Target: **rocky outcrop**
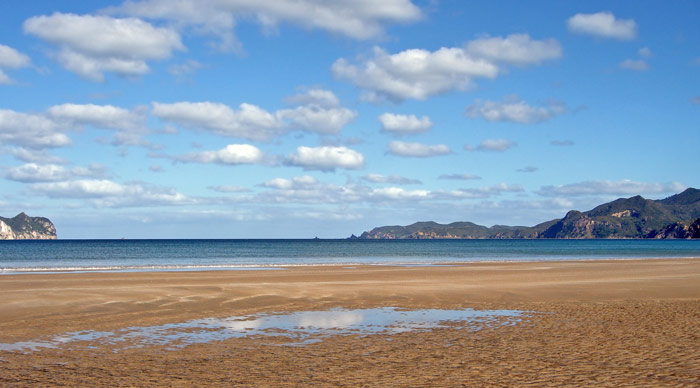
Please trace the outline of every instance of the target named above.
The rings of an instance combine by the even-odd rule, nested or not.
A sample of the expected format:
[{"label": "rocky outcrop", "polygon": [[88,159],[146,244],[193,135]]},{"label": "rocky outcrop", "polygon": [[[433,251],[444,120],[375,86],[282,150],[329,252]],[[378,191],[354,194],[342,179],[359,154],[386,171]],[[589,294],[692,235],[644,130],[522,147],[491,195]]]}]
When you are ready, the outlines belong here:
[{"label": "rocky outcrop", "polygon": [[572,210],[563,218],[546,222],[532,227],[507,226],[499,225],[488,227],[468,222],[457,222],[449,224],[440,224],[433,222],[420,222],[405,226],[388,226],[375,228],[368,232],[364,232],[359,238],[364,239],[503,239],[526,238],[575,239],[606,238],[700,238],[700,190],[689,188],[683,192],[661,200],[651,200],[638,196],[618,199],[585,212]]},{"label": "rocky outcrop", "polygon": [[30,217],[24,213],[21,213],[12,218],[6,218],[0,217],[0,240],[39,240],[56,239],[57,235],[55,226],[49,219],[41,217]]},{"label": "rocky outcrop", "polygon": [[691,223],[682,223],[678,222],[670,224],[659,230],[654,230],[648,234],[647,238],[664,239],[696,239],[700,238],[700,217]]}]

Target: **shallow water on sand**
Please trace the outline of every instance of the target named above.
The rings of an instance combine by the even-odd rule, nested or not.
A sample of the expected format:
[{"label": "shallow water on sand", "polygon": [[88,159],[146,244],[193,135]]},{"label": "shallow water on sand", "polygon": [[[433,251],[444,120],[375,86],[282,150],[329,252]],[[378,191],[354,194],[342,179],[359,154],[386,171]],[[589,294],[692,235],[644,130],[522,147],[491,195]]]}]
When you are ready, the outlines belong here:
[{"label": "shallow water on sand", "polygon": [[470,309],[448,310],[436,309],[404,310],[393,307],[364,309],[334,309],[322,311],[306,311],[240,316],[225,318],[208,318],[155,326],[131,327],[116,331],[84,331],[64,334],[47,339],[9,343],[0,343],[0,351],[15,351],[24,352],[39,351],[43,348],[59,348],[67,345],[110,346],[117,350],[144,346],[161,345],[174,350],[189,345],[257,335],[283,337],[285,345],[303,345],[320,341],[328,336],[353,334],[357,335],[392,334],[450,326],[455,328],[475,331],[491,325],[513,325],[519,321],[524,312],[515,310],[476,310]]}]

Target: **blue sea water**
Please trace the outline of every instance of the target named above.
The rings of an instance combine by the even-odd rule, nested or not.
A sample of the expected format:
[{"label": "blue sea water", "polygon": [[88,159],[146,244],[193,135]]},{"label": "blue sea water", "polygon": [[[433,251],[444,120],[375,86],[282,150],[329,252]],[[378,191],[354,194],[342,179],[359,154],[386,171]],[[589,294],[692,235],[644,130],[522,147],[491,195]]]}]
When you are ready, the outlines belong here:
[{"label": "blue sea water", "polygon": [[180,270],[273,268],[281,266],[374,264],[383,265],[420,265],[488,261],[540,261],[651,258],[700,258],[700,241],[692,240],[345,240],[188,240],[61,240],[39,241],[0,241],[0,273],[83,270],[81,271],[157,271]]}]

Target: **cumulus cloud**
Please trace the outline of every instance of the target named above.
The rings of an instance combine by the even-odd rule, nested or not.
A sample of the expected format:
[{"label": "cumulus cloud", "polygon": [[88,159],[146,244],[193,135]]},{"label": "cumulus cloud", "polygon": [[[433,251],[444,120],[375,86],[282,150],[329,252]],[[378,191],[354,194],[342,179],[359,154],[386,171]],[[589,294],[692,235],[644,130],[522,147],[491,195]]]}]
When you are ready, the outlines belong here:
[{"label": "cumulus cloud", "polygon": [[63,181],[75,178],[84,177],[100,177],[104,176],[104,167],[97,165],[91,165],[87,167],[83,167],[67,168],[63,166],[54,164],[44,164],[28,163],[20,166],[9,168],[5,175],[5,179],[27,183]]},{"label": "cumulus cloud", "polygon": [[451,180],[478,180],[483,179],[479,176],[474,174],[462,173],[460,174],[443,174],[438,177],[438,179]]},{"label": "cumulus cloud", "polygon": [[83,199],[90,200],[95,207],[134,207],[191,204],[196,201],[170,188],[165,188],[139,183],[130,183],[122,184],[106,179],[83,179],[57,182],[35,183],[30,186],[33,191],[51,198],[62,199]]},{"label": "cumulus cloud", "polygon": [[142,130],[146,119],[144,110],[138,110],[132,111],[122,108],[110,105],[80,104],[67,104],[51,106],[47,111],[48,116],[55,120],[71,127],[89,125],[100,128],[119,130]]},{"label": "cumulus cloud", "polygon": [[357,113],[345,107],[341,107],[338,99],[331,91],[320,89],[311,89],[305,93],[290,97],[288,101],[300,105],[290,109],[284,109],[277,112],[277,116],[282,120],[286,121],[289,128],[297,128],[308,131],[324,134],[336,134],[340,132],[342,128],[356,119]]},{"label": "cumulus cloud", "polygon": [[449,154],[452,150],[448,146],[443,144],[433,145],[429,145],[421,143],[397,141],[393,141],[389,143],[389,152],[394,155],[405,157],[429,157]]},{"label": "cumulus cloud", "polygon": [[296,189],[301,189],[308,188],[316,186],[319,182],[313,177],[306,175],[302,176],[298,176],[291,179],[280,178],[276,178],[265,182],[261,185],[265,187],[283,190]]},{"label": "cumulus cloud", "polygon": [[337,134],[346,125],[355,120],[357,113],[340,106],[337,97],[329,90],[315,89],[300,95],[291,97],[287,100],[302,104],[296,107],[270,112],[256,105],[243,103],[235,110],[225,104],[212,102],[187,102],[165,103],[153,102],[152,107],[152,114],[164,121],[193,129],[209,131],[222,136],[262,141],[268,141],[274,137],[295,129],[324,134]]},{"label": "cumulus cloud", "polygon": [[564,108],[562,104],[558,103],[552,103],[546,107],[538,107],[529,105],[515,96],[507,96],[503,102],[477,100],[466,108],[465,113],[466,117],[475,118],[480,117],[488,121],[492,121],[511,122],[525,124],[540,123],[548,120],[559,114],[564,113]]},{"label": "cumulus cloud", "polygon": [[378,100],[385,98],[396,101],[401,101],[407,99],[424,100],[433,95],[440,94],[453,90],[464,90],[471,86],[475,77],[495,78],[498,73],[498,66],[485,59],[471,57],[461,48],[441,48],[433,52],[420,49],[411,49],[395,54],[389,54],[377,46],[374,50],[374,56],[362,65],[357,66],[342,58],[332,64],[332,72],[336,78],[348,80],[359,87],[368,90],[367,99]]},{"label": "cumulus cloud", "polygon": [[637,33],[637,23],[632,19],[616,19],[615,15],[610,12],[598,12],[600,13],[588,14],[578,13],[567,20],[567,26],[569,31],[580,34],[592,35],[597,37],[618,39],[621,40],[630,40],[635,38]]},{"label": "cumulus cloud", "polygon": [[336,78],[347,80],[367,91],[364,98],[370,101],[379,101],[385,99],[396,101],[402,101],[407,99],[424,100],[431,96],[457,90],[461,91],[472,87],[476,78],[495,78],[501,71],[500,64],[510,64],[523,65],[540,63],[545,60],[561,57],[561,48],[558,42],[552,39],[542,41],[534,40],[525,34],[517,34],[504,37],[491,37],[479,38],[466,43],[465,47],[443,47],[435,51],[419,49],[410,49],[391,55],[379,47],[374,48],[373,56],[357,66],[344,58],[338,59],[332,66],[331,70]]},{"label": "cumulus cloud", "polygon": [[380,115],[378,119],[382,126],[382,130],[396,134],[412,134],[425,132],[432,128],[433,124],[428,116],[423,115],[420,119],[415,115],[405,115],[399,114],[385,113]]},{"label": "cumulus cloud", "polygon": [[423,183],[420,180],[412,179],[397,175],[384,175],[372,173],[366,175],[362,177],[363,180],[374,183],[384,183],[400,185],[421,184]]},{"label": "cumulus cloud", "polygon": [[220,150],[210,151],[205,151],[190,153],[176,157],[177,161],[196,163],[211,163],[227,165],[254,164],[262,162],[265,156],[261,150],[254,146],[247,144],[231,144]]},{"label": "cumulus cloud", "polygon": [[222,103],[206,102],[191,102],[163,103],[153,102],[152,107],[152,114],[162,120],[180,125],[189,128],[209,131],[222,136],[241,138],[252,140],[268,140],[274,136],[282,133],[282,124],[279,119],[272,114],[257,106],[245,103],[241,104],[238,109],[234,110]]},{"label": "cumulus cloud", "polygon": [[541,187],[537,194],[544,196],[584,196],[607,195],[620,195],[657,194],[676,193],[684,190],[688,187],[680,182],[660,183],[655,183],[639,182],[626,179],[617,181],[604,180],[594,181],[587,181],[557,186],[551,185]]},{"label": "cumulus cloud", "polygon": [[107,13],[122,14],[152,19],[163,19],[171,21],[180,26],[192,27],[195,32],[217,36],[221,39],[218,47],[223,50],[240,50],[240,44],[235,37],[233,29],[239,19],[252,19],[261,24],[265,30],[273,30],[281,23],[287,23],[309,29],[318,29],[356,39],[368,39],[383,35],[384,23],[399,22],[411,22],[420,19],[423,13],[409,0],[390,0],[379,3],[366,1],[339,1],[329,2],[314,0],[287,0],[265,1],[229,0],[180,0],[175,2],[167,0],[128,0],[120,6],[108,8]]},{"label": "cumulus cloud", "polygon": [[32,149],[52,148],[66,146],[71,144],[71,140],[66,134],[62,132],[63,129],[55,121],[48,118],[43,115],[23,113],[10,110],[0,109],[0,142],[7,144],[13,144],[22,147]]},{"label": "cumulus cloud", "polygon": [[619,64],[619,69],[638,71],[645,71],[650,69],[650,65],[644,60],[640,59],[636,60],[632,59],[627,59]]},{"label": "cumulus cloud", "polygon": [[483,151],[502,152],[514,147],[518,144],[510,140],[504,139],[486,139],[481,142],[478,146],[474,147],[468,144],[464,146],[464,149],[468,151]]},{"label": "cumulus cloud", "polygon": [[397,200],[410,200],[425,199],[431,197],[431,192],[427,190],[406,190],[402,188],[394,187],[390,187],[384,188],[375,189],[371,192],[370,196],[374,198],[380,199]]},{"label": "cumulus cloud", "polygon": [[9,147],[3,150],[17,159],[27,163],[48,164],[63,164],[67,163],[65,159],[49,154],[47,150],[43,149],[31,149],[20,147]]},{"label": "cumulus cloud", "polygon": [[9,84],[14,82],[8,75],[3,72],[6,70],[12,70],[27,67],[31,65],[31,61],[29,57],[13,48],[2,44],[0,44],[0,84]]},{"label": "cumulus cloud", "polygon": [[161,60],[170,57],[173,51],[185,49],[177,32],[173,29],[156,27],[142,20],[134,18],[114,18],[107,16],[65,14],[57,12],[49,16],[36,16],[28,19],[23,23],[24,31],[58,46],[56,58],[63,67],[89,80],[103,81],[105,72],[111,72],[123,76],[137,76],[149,72],[148,60]]},{"label": "cumulus cloud", "polygon": [[554,39],[540,40],[533,40],[528,34],[513,34],[506,37],[486,37],[480,38],[470,41],[466,44],[466,51],[475,57],[487,59],[496,62],[503,62],[519,65],[538,64],[544,61],[559,58],[562,54],[562,48],[558,41]]},{"label": "cumulus cloud", "polygon": [[352,169],[359,169],[364,167],[364,157],[361,153],[343,146],[331,146],[311,147],[299,146],[294,153],[289,155],[286,160],[287,164],[302,167],[306,170],[332,171],[337,168]]}]

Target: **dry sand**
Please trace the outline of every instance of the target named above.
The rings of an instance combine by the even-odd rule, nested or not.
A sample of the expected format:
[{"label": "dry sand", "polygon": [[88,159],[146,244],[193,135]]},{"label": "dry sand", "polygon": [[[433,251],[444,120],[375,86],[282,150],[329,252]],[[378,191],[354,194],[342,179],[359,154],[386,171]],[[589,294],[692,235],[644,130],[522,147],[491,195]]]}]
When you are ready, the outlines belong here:
[{"label": "dry sand", "polygon": [[285,338],[257,336],[193,345],[173,351],[159,345],[115,351],[111,345],[99,342],[78,343],[30,352],[0,351],[0,386],[115,386],[376,387],[496,387],[519,386],[700,387],[700,259],[666,259],[519,263],[479,263],[440,267],[342,266],[289,268],[281,270],[136,273],[88,273],[0,275],[0,344],[32,340],[83,330],[117,330],[129,327],[181,322],[194,318],[239,316],[252,313],[392,306],[410,309],[431,308],[519,309],[530,312],[515,326],[492,325],[477,332],[451,327],[399,334],[333,336],[305,346],[279,346]]}]

